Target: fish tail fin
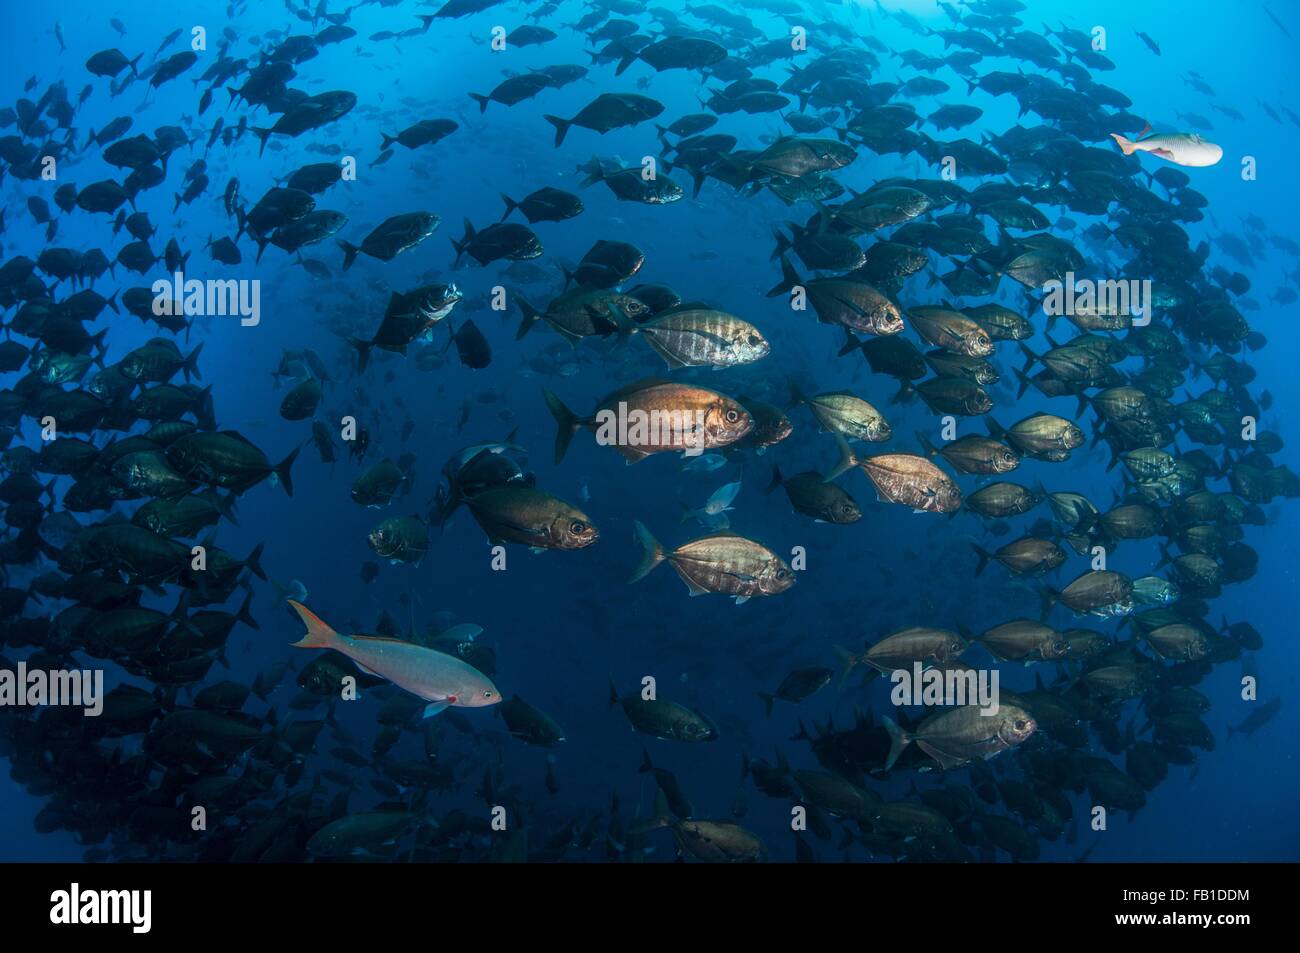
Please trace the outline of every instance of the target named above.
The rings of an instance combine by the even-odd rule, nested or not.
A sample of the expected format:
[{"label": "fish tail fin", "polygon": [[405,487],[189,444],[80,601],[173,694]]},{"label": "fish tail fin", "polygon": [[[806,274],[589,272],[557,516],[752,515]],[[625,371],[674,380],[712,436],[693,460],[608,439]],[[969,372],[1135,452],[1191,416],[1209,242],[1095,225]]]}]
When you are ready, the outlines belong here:
[{"label": "fish tail fin", "polygon": [[202,375],[197,366],[197,359],[203,347],[203,343],[199,343],[183,362],[182,367],[186,381],[188,382],[192,376],[201,380]]},{"label": "fish tail fin", "polygon": [[559,117],[547,114],[543,117],[554,126],[556,130],[554,145],[557,147],[561,145],[566,135],[568,130],[572,124],[570,120],[563,119]]},{"label": "fish tail fin", "polygon": [[784,480],[778,465],[774,464],[771,481],[765,490],[765,494],[770,494],[783,485]]},{"label": "fish tail fin", "polygon": [[840,459],[833,469],[823,477],[825,482],[831,482],[860,463],[846,439],[841,434],[834,434],[840,454]]},{"label": "fish tail fin", "polygon": [[1045,621],[1053,608],[1059,600],[1060,593],[1050,586],[1044,585],[1039,592],[1041,604],[1040,620]]},{"label": "fish tail fin", "polygon": [[339,238],[336,242],[344,252],[344,260],[342,270],[345,271],[351,267],[360,251],[359,247]]},{"label": "fish tail fin", "polygon": [[474,93],[469,93],[469,96],[477,102],[479,106],[480,114],[485,113],[491,98],[486,95]]},{"label": "fish tail fin", "polygon": [[260,630],[260,625],[250,613],[252,597],[251,589],[246,595],[244,600],[236,616],[237,620],[250,628],[256,630]]},{"label": "fish tail fin", "polygon": [[555,463],[560,463],[565,455],[573,437],[581,425],[581,421],[558,397],[548,390],[544,390],[543,394],[548,408],[557,423],[557,431],[555,443]]},{"label": "fish tail fin", "polygon": [[291,477],[291,468],[301,449],[301,445],[296,448],[282,461],[274,467],[274,471],[281,484],[284,488],[287,495],[292,497],[293,493],[293,489]]},{"label": "fish tail fin", "polygon": [[1109,135],[1117,144],[1125,156],[1132,155],[1136,149],[1135,143],[1120,134],[1112,133]]},{"label": "fish tail fin", "polygon": [[837,691],[842,690],[843,686],[849,675],[859,662],[858,657],[848,650],[838,645],[834,645],[833,650],[839,662],[837,685]]},{"label": "fish tail fin", "polygon": [[1022,372],[1027,373],[1041,358],[1037,355],[1022,341],[1017,341],[1017,345],[1027,360]]},{"label": "fish tail fin", "polygon": [[640,521],[634,521],[635,538],[643,548],[643,557],[637,568],[629,579],[629,583],[633,583],[643,578],[659,564],[667,558],[663,547]]},{"label": "fish tail fin", "polygon": [[258,544],[250,553],[243,562],[246,567],[255,575],[264,581],[268,578],[263,568],[260,563],[260,559],[265,547],[265,542]]},{"label": "fish tail fin", "polygon": [[846,327],[844,328],[845,338],[845,343],[837,353],[837,357],[843,357],[861,349],[861,341]]},{"label": "fish tail fin", "polygon": [[358,354],[358,373],[364,372],[367,366],[370,352],[372,348],[373,344],[369,342],[362,341],[358,339],[351,339],[350,343]]},{"label": "fish tail fin", "polygon": [[704,183],[707,178],[707,172],[700,170],[695,170],[691,172],[693,189],[692,190],[692,198],[698,197]]},{"label": "fish tail fin", "polygon": [[790,239],[782,232],[778,230],[774,230],[774,236],[776,243],[775,247],[768,260],[773,260],[783,256],[787,251],[793,247]]},{"label": "fish tail fin", "polygon": [[476,231],[471,222],[467,218],[464,222],[465,233],[460,241],[451,238],[451,241],[455,250],[457,264],[464,253],[470,242],[476,236]]},{"label": "fish tail fin", "polygon": [[1015,375],[1019,383],[1017,394],[1017,399],[1021,399],[1033,382],[1024,371],[1020,369],[1014,369]]},{"label": "fish tail fin", "polygon": [[391,137],[386,134],[381,133],[381,151],[387,149],[392,143],[396,141],[395,137]]},{"label": "fish tail fin", "polygon": [[506,207],[506,210],[499,221],[505,221],[514,210],[518,207],[519,203],[516,202],[504,193],[502,192],[500,196]]},{"label": "fish tail fin", "polygon": [[260,144],[259,149],[259,158],[263,155],[267,142],[271,133],[271,128],[251,127],[251,130],[259,140]]},{"label": "fish tail fin", "polygon": [[891,769],[902,753],[904,749],[912,740],[897,724],[894,720],[886,716],[882,719],[890,739],[890,748],[885,765],[886,770]]},{"label": "fish tail fin", "polygon": [[767,292],[767,297],[775,297],[788,292],[800,283],[800,279],[797,273],[786,257],[781,255],[782,281]]},{"label": "fish tail fin", "polygon": [[772,713],[775,697],[769,693],[759,692],[758,697],[763,701],[765,708],[766,716],[770,717]]},{"label": "fish tail fin", "polygon": [[326,623],[303,605],[293,600],[287,600],[288,604],[298,615],[302,621],[307,627],[307,631],[299,641],[291,644],[293,647],[308,648],[325,648],[337,646],[340,640],[339,634]]},{"label": "fish tail fin", "polygon": [[808,400],[793,376],[787,376],[787,385],[790,395],[790,403],[786,409],[791,409],[804,403]]},{"label": "fish tail fin", "polygon": [[939,451],[923,432],[917,431],[916,436],[921,446],[923,452],[927,457],[932,458],[936,456]]},{"label": "fish tail fin", "polygon": [[977,544],[971,543],[971,547],[978,557],[978,562],[975,574],[977,577],[981,575],[987,566],[988,562],[992,558],[990,553]]},{"label": "fish tail fin", "polygon": [[519,305],[522,316],[521,323],[516,333],[516,341],[526,336],[539,319],[545,316],[520,295],[515,296]]}]

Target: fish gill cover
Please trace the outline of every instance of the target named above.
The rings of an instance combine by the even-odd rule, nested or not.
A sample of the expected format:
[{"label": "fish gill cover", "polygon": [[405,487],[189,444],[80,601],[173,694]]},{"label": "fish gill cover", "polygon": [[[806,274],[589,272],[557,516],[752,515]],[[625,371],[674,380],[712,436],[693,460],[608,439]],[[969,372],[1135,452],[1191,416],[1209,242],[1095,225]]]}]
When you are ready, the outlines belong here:
[{"label": "fish gill cover", "polygon": [[0,114],[3,500],[0,750],[5,766],[0,856],[8,860],[812,861],[1297,860],[1299,842],[1284,698],[1294,688],[1295,476],[1289,414],[1297,405],[1295,115],[1287,65],[1300,24],[1285,4],[970,2],[341,2],[109,4],[72,1],[7,9]]}]

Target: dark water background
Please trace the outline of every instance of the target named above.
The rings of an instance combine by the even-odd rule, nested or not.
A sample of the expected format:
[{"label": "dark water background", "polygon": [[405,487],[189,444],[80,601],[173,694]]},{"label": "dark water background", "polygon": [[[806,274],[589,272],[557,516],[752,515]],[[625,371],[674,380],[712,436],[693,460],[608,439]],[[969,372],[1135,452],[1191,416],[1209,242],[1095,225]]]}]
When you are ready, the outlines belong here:
[{"label": "dark water background", "polygon": [[[356,464],[321,465],[308,447],[294,469],[295,496],[264,484],[240,500],[240,527],[222,525],[218,544],[240,555],[265,540],[267,572],[278,581],[301,580],[323,618],[372,623],[385,608],[407,625],[398,597],[409,592],[422,627],[440,610],[481,625],[498,658],[497,686],[552,713],[569,738],[557,752],[558,795],[543,788],[547,753],[510,740],[490,710],[466,714],[484,733],[477,745],[454,733],[451,746],[466,752],[462,790],[434,804],[484,810],[473,794],[484,760],[503,760],[506,778],[559,816],[607,805],[611,791],[648,812],[653,787],[637,770],[643,745],[681,780],[702,816],[727,817],[736,798],[742,750],[770,758],[778,746],[795,766],[817,767],[806,745],[789,740],[800,719],[849,725],[854,705],[887,711],[885,685],[821,694],[766,718],[756,692],[773,688],[793,665],[833,664],[832,644],[859,645],[907,624],[983,629],[1018,615],[1036,615],[1039,598],[994,567],[978,580],[964,537],[981,538],[975,517],[941,518],[874,504],[868,481],[855,472],[843,482],[867,510],[856,526],[815,525],[763,490],[775,459],[787,473],[830,466],[834,448],[805,411],[794,411],[795,436],[762,457],[750,456],[732,527],[784,553],[806,546],[809,566],[789,593],[737,607],[720,597],[691,598],[666,566],[633,588],[625,580],[638,558],[630,524],[638,518],[671,546],[700,532],[678,524],[681,500],[697,507],[738,468],[689,475],[667,454],[632,467],[582,434],[561,466],[550,462],[553,426],[539,393],[547,385],[581,413],[630,377],[607,373],[590,353],[579,377],[545,380],[523,363],[556,337],[543,329],[516,343],[517,313],[472,312],[493,345],[493,365],[480,372],[449,364],[430,373],[380,353],[365,379],[348,380],[348,349],[328,325],[342,318],[361,330],[376,325],[389,287],[403,290],[431,277],[458,282],[471,302],[501,282],[499,265],[453,269],[450,244],[465,217],[481,227],[501,216],[500,191],[517,198],[546,184],[581,192],[588,210],[579,218],[534,227],[547,249],[541,264],[577,260],[597,237],[632,241],[647,253],[640,280],[669,284],[686,299],[706,299],[761,326],[775,353],[753,369],[687,375],[729,391],[782,393],[788,372],[825,391],[848,387],[885,409],[900,445],[936,423],[922,405],[887,407],[895,383],[835,354],[841,336],[763,295],[780,274],[768,260],[773,225],[807,216],[765,193],[750,199],[710,181],[699,198],[660,208],[618,202],[602,187],[580,190],[575,166],[594,155],[622,157],[628,165],[657,150],[650,124],[601,136],[575,127],[558,150],[542,113],[570,116],[602,90],[633,90],[636,78],[654,75],[647,93],[667,105],[661,122],[698,109],[695,74],[595,66],[586,80],[508,109],[494,102],[481,117],[466,93],[490,91],[505,70],[587,61],[585,39],[566,29],[584,10],[572,1],[547,22],[561,37],[545,46],[490,53],[489,28],[522,24],[526,6],[512,3],[395,43],[365,40],[378,29],[406,30],[428,6],[358,7],[351,19],[358,36],[301,65],[295,87],[355,90],[360,105],[341,121],[295,140],[274,140],[260,159],[253,136],[207,153],[211,188],[173,216],[172,195],[226,97],[193,123],[200,142],[172,156],[167,183],[139,201],[160,228],[155,249],[173,234],[192,255],[191,276],[261,278],[263,322],[255,329],[218,317],[195,332],[220,425],[242,431],[277,460],[308,436],[308,424],[281,421],[271,374],[284,348],[315,348],[344,382],[326,391],[325,412],[358,413],[354,387],[391,412],[359,411],[378,437],[368,459],[418,453],[416,489],[381,515],[347,499]],[[1268,121],[1257,100],[1294,103],[1296,41],[1281,34],[1256,3],[1033,1],[1024,21],[1106,26],[1116,71],[1094,77],[1127,93],[1159,128],[1181,128],[1176,111],[1211,115],[1225,161],[1192,174],[1194,187],[1210,199],[1207,221],[1187,227],[1194,240],[1244,232],[1243,216],[1258,215],[1274,233],[1298,238],[1295,164],[1300,128]],[[1256,658],[1262,697],[1285,696],[1282,714],[1252,738],[1223,736],[1251,710],[1238,697],[1239,664],[1221,664],[1200,688],[1215,700],[1206,720],[1220,742],[1194,773],[1176,766],[1132,822],[1115,813],[1093,860],[1295,860],[1300,853],[1295,733],[1297,510],[1274,504],[1245,540],[1261,554],[1259,574],[1214,601],[1214,615],[1253,622],[1266,641]],[[423,511],[443,462],[459,446],[502,437],[516,424],[541,486],[586,508],[603,535],[588,551],[536,555],[511,547],[507,572],[491,572],[484,535],[462,510],[417,568],[385,565],[374,585],[359,580],[368,530],[380,516]],[[299,165],[328,158],[304,149],[327,141],[359,159],[359,181],[334,186],[318,203],[350,216],[342,236],[356,242],[387,215],[421,208],[442,216],[437,235],[389,264],[362,257],[345,276],[332,242],[306,250],[336,272],[332,281],[314,281],[277,249],[230,269],[208,259],[203,242],[235,231],[221,208],[221,188],[233,174],[250,202]],[[12,103],[29,75],[66,82],[73,96],[91,78],[82,65],[92,52],[113,45],[148,59],[167,32],[204,24],[212,47],[227,22],[223,3],[5,3],[0,88]],[[1292,442],[1275,460],[1296,467],[1297,307],[1267,304],[1246,316],[1271,344],[1248,358],[1275,401],[1261,423]],[[721,726],[721,741],[696,746],[644,740],[607,703],[609,675],[627,692],[653,674],[663,694],[707,711]],[[261,583],[253,606],[262,631],[236,630],[228,650],[232,669],[208,677],[245,679],[287,657],[299,666],[311,656],[286,648],[300,630]],[[82,852],[68,835],[37,836],[30,823],[41,803],[0,782],[0,859],[76,859]],[[1120,481],[1101,448],[1056,465],[1026,461],[1014,480],[1083,492],[1104,508]],[[943,53],[938,39],[918,37],[860,5],[812,6],[809,23],[830,17],[898,48]],[[151,95],[131,134],[195,115],[204,63]],[[397,155],[373,169],[381,136],[430,117],[454,117],[462,128],[437,146]],[[6,180],[4,254],[35,253],[43,240],[23,206],[43,185]],[[746,820],[778,859],[791,857],[787,806],[746,787]],[[838,179],[857,190],[893,174],[934,176],[917,161],[862,151]],[[281,3],[252,3],[230,25],[241,35],[237,55],[252,55],[251,37],[291,24]],[[57,244],[117,251],[104,217],[78,212],[62,220]],[[142,82],[111,103],[100,80],[76,125],[95,128],[141,103]],[[932,103],[973,101],[987,112],[974,128],[1000,133],[1016,121],[1014,100],[960,93]],[[730,115],[716,126],[750,148],[779,133],[779,117]],[[103,316],[113,361],[155,333],[125,313]],[[1263,302],[1298,264],[1274,249],[1247,272]],[[59,177],[82,185],[118,174],[91,150],[64,165]],[[1181,78],[1194,68],[1246,121],[1219,116]],[[1111,565],[1137,577],[1156,561],[1155,545],[1126,543]],[[994,416],[1006,425],[1041,406],[1061,412],[1068,401],[1008,403],[1004,384]],[[360,702],[341,713],[350,730],[368,739],[377,703]],[[937,302],[945,294],[918,275],[902,294],[908,304]],[[1093,839],[1086,831],[1075,846],[1043,844],[1045,859],[1070,859]],[[788,34],[788,22],[754,10],[753,21],[772,37]],[[398,395],[417,424],[409,443],[399,443]],[[906,4],[928,26],[947,28],[937,6]],[[1003,665],[1004,688],[1028,687],[1034,673]],[[1238,158],[1258,157],[1259,181],[1241,180]],[[1273,10],[1300,29],[1296,5],[1278,0]],[[1164,49],[1156,59],[1132,31],[1148,31]],[[281,708],[295,690],[291,675],[271,701]],[[464,398],[475,401],[469,425],[456,432]],[[1013,61],[986,59],[977,69],[1015,69]],[[51,30],[59,20],[69,49],[61,54]],[[887,60],[876,79],[894,79],[899,66]],[[901,797],[906,778],[876,787]],[[1005,280],[1002,295],[1018,304],[1020,288]],[[110,15],[125,21],[126,38],[108,28]],[[1085,568],[1073,557],[1058,585]],[[1216,248],[1209,262],[1239,268]],[[546,289],[529,288],[530,301],[544,305]],[[666,835],[654,857],[672,856]],[[784,77],[779,64],[757,75]]]}]

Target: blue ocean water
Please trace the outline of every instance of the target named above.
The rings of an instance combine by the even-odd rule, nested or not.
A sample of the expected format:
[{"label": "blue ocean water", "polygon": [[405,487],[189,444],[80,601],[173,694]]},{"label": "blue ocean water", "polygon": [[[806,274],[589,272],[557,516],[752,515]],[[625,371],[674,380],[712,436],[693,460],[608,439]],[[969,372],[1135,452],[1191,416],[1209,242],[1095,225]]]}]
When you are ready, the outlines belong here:
[{"label": "blue ocean water", "polygon": [[[569,1],[537,20],[559,35],[543,45],[493,51],[492,27],[516,28],[538,4],[507,3],[397,39],[375,35],[412,29],[439,4],[360,4],[349,11],[354,36],[297,65],[296,89],[354,91],[358,105],[340,120],[295,138],[272,137],[260,156],[254,133],[204,149],[215,120],[265,127],[275,120],[216,91],[211,108],[198,114],[199,77],[228,29],[231,55],[251,58],[289,34],[320,32],[279,3],[68,3],[9,6],[0,84],[6,105],[62,80],[73,99],[88,82],[94,89],[74,117],[76,146],[51,183],[5,179],[4,259],[52,245],[117,252],[108,217],[79,210],[62,216],[52,243],[25,204],[61,183],[122,178],[84,139],[116,116],[131,115],[135,133],[179,124],[194,140],[170,157],[165,184],[137,198],[159,229],[153,251],[175,236],[192,276],[261,280],[261,323],[251,328],[228,316],[199,319],[182,351],[203,343],[200,365],[221,428],[238,430],[277,461],[310,438],[310,424],[279,417],[285,387],[272,377],[285,350],[314,349],[331,371],[318,419],[355,415],[372,434],[365,461],[323,464],[308,444],[293,467],[293,497],[265,482],[239,498],[239,525],[221,524],[218,545],[240,556],[265,542],[264,569],[273,580],[302,582],[313,610],[342,629],[352,619],[369,631],[386,610],[404,632],[448,620],[479,624],[498,661],[494,681],[507,698],[517,693],[564,725],[566,740],[551,752],[513,740],[491,708],[457,713],[472,732],[446,727],[445,756],[457,787],[428,797],[434,821],[456,809],[487,817],[479,782],[489,767],[539,832],[604,813],[615,793],[627,825],[653,814],[654,781],[639,768],[643,752],[675,775],[701,817],[735,819],[762,839],[773,859],[793,859],[789,800],[767,798],[740,774],[745,755],[820,769],[799,726],[852,727],[855,709],[893,716],[883,681],[825,688],[797,706],[778,701],[769,718],[759,698],[796,666],[836,665],[835,645],[860,647],[910,624],[977,631],[1039,610],[1038,583],[1016,583],[996,565],[977,578],[968,542],[994,543],[977,516],[921,514],[880,502],[861,472],[840,478],[865,511],[853,526],[822,525],[792,512],[781,492],[765,495],[773,461],[787,474],[833,466],[836,447],[803,407],[790,411],[794,434],[765,453],[737,455],[713,473],[684,472],[680,457],[663,453],[633,466],[583,433],[558,465],[543,387],[583,414],[607,393],[663,368],[639,340],[614,357],[586,342],[572,352],[544,327],[517,341],[518,307],[497,313],[486,302],[498,284],[542,307],[596,239],[630,241],[646,254],[638,277],[751,320],[771,342],[773,355],[748,368],[676,372],[673,377],[784,403],[787,374],[820,393],[849,388],[884,411],[895,433],[885,450],[916,452],[915,431],[937,432],[937,417],[920,403],[891,404],[898,385],[854,356],[837,357],[844,335],[766,293],[780,278],[771,231],[816,211],[714,181],[670,206],[619,202],[605,187],[579,185],[593,156],[635,165],[662,148],[650,122],[601,134],[574,127],[558,149],[544,114],[570,117],[600,93],[638,91],[665,104],[659,123],[702,110],[698,100],[725,81],[635,63],[620,76],[585,53],[600,46],[572,27],[592,7]],[[1291,163],[1300,128],[1265,111],[1288,104],[1296,45],[1258,4],[1030,1],[1022,29],[1104,27],[1114,68],[1092,78],[1127,94],[1156,131],[1198,130],[1225,149],[1218,166],[1186,170],[1208,203],[1204,220],[1185,225],[1193,243],[1210,242],[1208,265],[1245,273],[1260,310],[1242,310],[1268,346],[1238,354],[1258,372],[1250,393],[1272,395],[1260,423],[1287,441],[1273,463],[1297,466],[1289,413],[1297,406],[1295,305],[1269,299],[1298,280],[1295,256],[1254,241],[1249,263],[1230,258],[1220,237],[1300,239]],[[1043,859],[1110,861],[1292,861],[1300,854],[1300,823],[1291,793],[1300,777],[1289,727],[1298,667],[1291,622],[1300,516],[1281,498],[1265,505],[1267,525],[1244,527],[1259,571],[1211,600],[1209,620],[1250,621],[1264,637],[1253,657],[1261,698],[1285,698],[1280,715],[1251,736],[1226,734],[1254,710],[1239,697],[1243,662],[1222,662],[1196,687],[1213,702],[1204,719],[1218,743],[1189,766],[1174,765],[1132,819],[1114,811],[1107,832],[1041,842]],[[535,554],[511,545],[505,571],[495,571],[483,532],[463,508],[439,531],[419,566],[383,564],[373,584],[361,581],[369,531],[381,517],[427,513],[444,461],[462,447],[515,434],[541,487],[582,507],[601,532],[589,549]],[[237,231],[222,207],[222,188],[234,176],[248,205],[301,164],[355,156],[358,176],[317,198],[349,219],[338,237],[357,243],[387,216],[423,209],[442,219],[434,236],[387,263],[363,256],[347,272],[333,240],[302,250],[332,273],[316,280],[279,249],[241,240],[241,265],[213,262],[203,244]],[[808,562],[790,591],[736,605],[718,594],[692,598],[668,566],[629,586],[638,558],[634,520],[671,547],[705,532],[680,514],[731,480],[742,480],[730,527],[786,556],[802,546]],[[448,321],[457,328],[470,316],[491,342],[492,364],[479,371],[460,365],[453,349],[432,370],[378,351],[363,375],[346,340],[376,328],[391,291],[453,280],[467,296]],[[893,50],[948,55],[941,36],[917,34],[885,11],[904,11],[933,31],[953,26],[939,4],[808,4],[796,18],[742,6],[760,35],[776,39],[806,25],[811,57],[843,42],[828,23]],[[544,247],[541,282],[511,277],[508,262],[453,264],[464,219],[481,229],[503,213],[500,192],[517,199],[544,185],[579,193],[586,207],[578,218],[533,226]],[[286,660],[300,668],[312,655],[287,648],[302,632],[269,584],[253,580],[257,632],[240,626],[206,681],[245,680]],[[609,701],[609,680],[628,693],[651,675],[664,695],[709,715],[721,737],[697,746],[638,736]],[[83,63],[106,46],[148,63],[167,34],[182,31],[162,56],[181,51],[194,26],[206,28],[209,46],[192,69],[156,90],[136,81],[116,97]],[[8,781],[1,789],[0,858],[77,860],[87,848],[66,831],[37,834],[32,822],[47,801]],[[1084,447],[1060,464],[1026,460],[1012,480],[1082,493],[1106,510],[1121,486],[1106,446]],[[509,107],[494,102],[481,114],[468,93],[488,93],[504,76],[562,62],[590,66],[585,79]],[[965,136],[1043,121],[965,84],[949,66],[935,73],[953,92],[912,99],[923,116],[944,103],[972,103],[985,111]],[[413,453],[413,488],[383,511],[355,506],[348,490],[365,465]],[[938,178],[919,156],[877,155],[866,148],[834,178],[859,192],[888,177]],[[994,357],[1005,374],[991,415],[1005,425],[1039,409],[1071,416],[1074,398],[1016,397],[1011,372],[1023,359],[1009,342]],[[441,142],[376,162],[386,135],[426,118],[453,118],[460,128]],[[714,128],[758,150],[789,131],[776,113],[728,114]],[[101,315],[111,363],[159,333],[125,312]],[[1147,541],[1122,545],[1110,566],[1135,577],[1151,572],[1160,552]],[[341,705],[339,719],[368,751],[380,701]],[[866,785],[890,800],[935,783],[934,775],[897,772]],[[192,203],[172,210],[185,168],[203,157],[211,185]],[[266,703],[251,698],[247,710],[286,718],[324,715],[290,712],[293,671]],[[908,307],[953,298],[923,271],[898,296]],[[1056,667],[1001,664],[1004,689],[1027,690]],[[821,860],[870,859],[866,849],[804,834]],[[94,284],[102,294],[166,277],[160,261],[155,274],[106,276]],[[897,58],[880,54],[872,83],[914,76]],[[1032,64],[990,54],[975,69],[1042,72]],[[1048,581],[1058,589],[1088,567],[1074,554]],[[305,774],[333,764],[328,727]],[[387,799],[363,784],[349,802],[354,812]],[[542,354],[579,365],[574,375],[539,370]],[[675,0],[664,3],[695,29],[717,30]],[[1119,268],[1126,255],[1115,241],[1089,249]],[[1278,1],[1271,9],[1292,31],[1300,31],[1296,8]],[[1021,305],[1022,288],[1004,277],[996,300]],[[672,859],[672,838],[658,832],[649,860]],[[1178,387],[1175,402],[1212,386],[1205,376]],[[782,82],[789,70],[780,61],[753,72]],[[418,729],[398,743],[405,757],[418,756]],[[1130,639],[1113,619],[1080,623]],[[1048,512],[1042,508],[1010,521],[1018,532]],[[1186,81],[1193,70],[1215,91],[1211,99]],[[985,432],[979,417],[960,420],[960,433]],[[1257,159],[1258,177],[1242,178],[1242,157]],[[604,859],[604,842],[569,859]],[[1134,33],[1140,29],[1161,45],[1156,57]],[[958,175],[957,185],[974,190],[985,177]],[[986,668],[991,660],[976,646],[966,659]],[[650,13],[627,17],[656,33]],[[1057,608],[1058,628],[1077,622]],[[558,791],[547,790],[548,755]],[[982,481],[959,477],[967,494]]]}]

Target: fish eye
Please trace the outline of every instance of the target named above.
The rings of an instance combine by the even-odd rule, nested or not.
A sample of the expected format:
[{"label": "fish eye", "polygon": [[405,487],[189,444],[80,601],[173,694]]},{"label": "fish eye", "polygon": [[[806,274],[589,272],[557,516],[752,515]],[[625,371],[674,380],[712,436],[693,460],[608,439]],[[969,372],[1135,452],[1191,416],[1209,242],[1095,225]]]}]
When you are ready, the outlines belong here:
[{"label": "fish eye", "polygon": [[776,578],[779,580],[784,580],[788,575],[788,571],[784,569],[779,569],[776,574]]},{"label": "fish eye", "polygon": [[758,335],[752,334],[747,337],[747,343],[752,346],[757,346],[760,344],[761,340]]},{"label": "fish eye", "polygon": [[572,534],[579,534],[585,531],[586,525],[582,521],[574,520],[569,527]]},{"label": "fish eye", "polygon": [[484,699],[491,699],[494,695],[493,691],[489,690],[484,690],[483,695]]},{"label": "fish eye", "polygon": [[1026,726],[1026,722],[1023,720],[1015,720],[1014,726],[1016,730],[1023,730]]},{"label": "fish eye", "polygon": [[735,409],[731,409],[725,412],[725,420],[730,423],[735,423],[739,418],[739,414]]}]

